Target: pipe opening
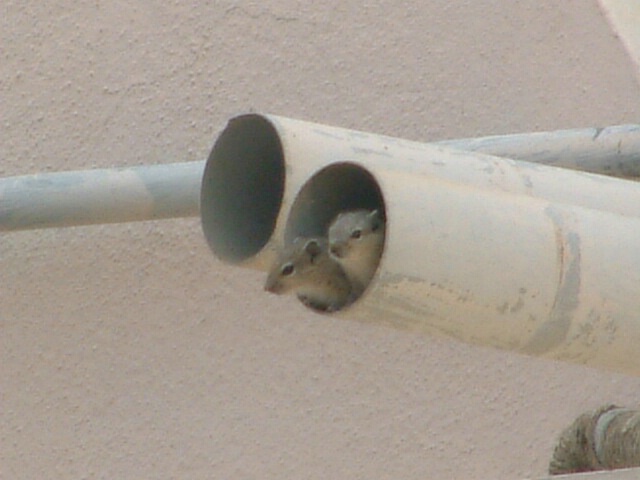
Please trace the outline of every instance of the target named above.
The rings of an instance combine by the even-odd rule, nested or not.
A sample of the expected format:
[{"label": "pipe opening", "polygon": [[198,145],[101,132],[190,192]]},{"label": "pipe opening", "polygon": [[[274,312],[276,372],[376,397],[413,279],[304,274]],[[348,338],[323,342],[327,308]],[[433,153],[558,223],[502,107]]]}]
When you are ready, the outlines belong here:
[{"label": "pipe opening", "polygon": [[277,131],[269,121],[260,115],[251,114],[233,118],[216,141],[205,166],[201,191],[201,222],[206,239],[213,253],[222,260],[232,263],[239,263],[257,254],[266,245],[273,233],[283,197],[285,177],[284,155]]},{"label": "pipe opening", "polygon": [[[373,256],[366,251],[364,255],[355,248],[351,252],[359,258],[345,256],[339,258],[331,253],[331,258],[341,264],[353,284],[353,294],[344,307],[350,305],[360,297],[369,284],[377,269],[384,245],[385,234],[386,212],[383,196],[377,181],[369,171],[357,164],[348,162],[333,163],[319,171],[303,185],[291,208],[285,231],[285,244],[292,244],[297,237],[320,237],[329,239],[329,230],[341,213],[366,211],[375,212],[379,219],[380,242],[373,249]],[[351,271],[351,267],[355,267],[355,271]]]}]

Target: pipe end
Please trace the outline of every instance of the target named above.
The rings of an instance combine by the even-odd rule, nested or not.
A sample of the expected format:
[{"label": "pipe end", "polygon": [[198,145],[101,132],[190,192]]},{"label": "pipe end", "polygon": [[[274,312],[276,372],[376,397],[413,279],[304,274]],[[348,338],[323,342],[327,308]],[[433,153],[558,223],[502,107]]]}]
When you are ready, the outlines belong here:
[{"label": "pipe end", "polygon": [[258,114],[248,114],[231,119],[216,141],[207,161],[203,175],[200,201],[202,227],[209,246],[215,255],[223,261],[236,264],[241,263],[258,254],[265,246],[273,234],[282,202],[285,180],[285,168],[283,150],[277,131],[268,119]]},{"label": "pipe end", "polygon": [[[331,251],[333,238],[330,232],[336,224],[336,220],[341,218],[347,222],[342,233],[345,241],[352,242],[351,249],[346,255],[330,256],[341,265],[352,282],[352,295],[348,302],[337,311],[354,304],[366,290],[375,275],[383,252],[386,233],[386,211],[384,199],[379,185],[373,174],[361,165],[350,162],[340,162],[328,165],[313,175],[302,187],[291,208],[285,230],[285,244],[291,244],[298,237],[319,237],[328,239]],[[364,233],[370,237],[353,239],[349,238],[349,231],[364,228],[369,220],[376,223],[370,231]],[[347,223],[353,219],[353,225]]]}]

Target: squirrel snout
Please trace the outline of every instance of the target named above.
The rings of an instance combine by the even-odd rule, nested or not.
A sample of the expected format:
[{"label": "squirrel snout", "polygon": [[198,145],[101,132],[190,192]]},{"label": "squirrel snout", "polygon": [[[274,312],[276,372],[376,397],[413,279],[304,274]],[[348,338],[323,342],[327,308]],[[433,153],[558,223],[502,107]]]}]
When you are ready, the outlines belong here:
[{"label": "squirrel snout", "polygon": [[282,285],[277,281],[267,281],[264,286],[264,290],[268,292],[277,294],[281,292],[282,288]]},{"label": "squirrel snout", "polygon": [[334,244],[330,246],[330,253],[335,256],[341,259],[344,254],[344,250],[340,244]]}]

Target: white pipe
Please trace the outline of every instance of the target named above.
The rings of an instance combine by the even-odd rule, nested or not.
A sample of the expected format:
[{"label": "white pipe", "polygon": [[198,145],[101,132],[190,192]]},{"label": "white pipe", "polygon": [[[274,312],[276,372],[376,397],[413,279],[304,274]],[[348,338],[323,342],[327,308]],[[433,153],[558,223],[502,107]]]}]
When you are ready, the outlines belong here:
[{"label": "white pipe", "polygon": [[266,270],[283,243],[299,236],[326,235],[327,227],[339,211],[356,208],[381,208],[387,220],[385,249],[376,275],[363,296],[354,305],[336,314],[366,322],[382,323],[432,334],[444,334],[466,342],[601,367],[639,376],[640,372],[640,320],[637,315],[640,289],[640,184],[623,180],[516,161],[270,116],[248,115],[232,120],[215,145],[204,172],[201,205],[203,229],[213,252],[225,261]]},{"label": "white pipe", "polygon": [[0,231],[8,231],[30,229],[159,219],[189,216],[197,216],[199,212],[199,192],[204,164],[200,161],[174,164],[64,172],[23,176],[0,179]]}]

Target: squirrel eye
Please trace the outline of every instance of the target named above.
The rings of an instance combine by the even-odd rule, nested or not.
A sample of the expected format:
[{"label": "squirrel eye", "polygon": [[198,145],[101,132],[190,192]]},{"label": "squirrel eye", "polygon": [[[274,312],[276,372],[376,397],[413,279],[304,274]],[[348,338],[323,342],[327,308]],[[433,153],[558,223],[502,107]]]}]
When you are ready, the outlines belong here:
[{"label": "squirrel eye", "polygon": [[362,231],[359,229],[355,229],[357,230],[352,231],[351,236],[351,238],[355,239],[359,239],[361,237]]},{"label": "squirrel eye", "polygon": [[282,268],[281,273],[283,276],[287,276],[291,275],[294,271],[294,267],[293,265],[289,263]]}]

